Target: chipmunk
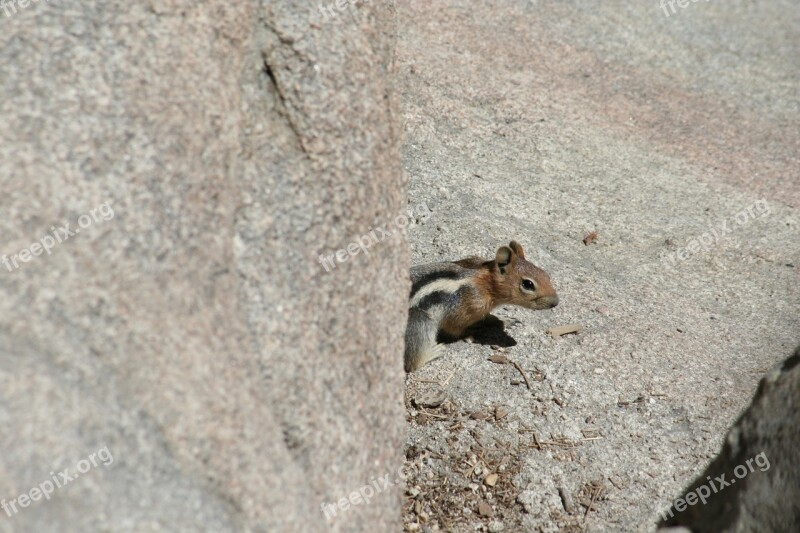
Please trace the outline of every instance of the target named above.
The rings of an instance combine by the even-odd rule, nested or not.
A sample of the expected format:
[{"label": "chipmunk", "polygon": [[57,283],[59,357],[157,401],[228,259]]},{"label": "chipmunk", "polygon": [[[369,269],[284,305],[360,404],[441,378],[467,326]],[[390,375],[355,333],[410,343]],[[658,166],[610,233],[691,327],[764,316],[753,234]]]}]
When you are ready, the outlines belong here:
[{"label": "chipmunk", "polygon": [[437,338],[449,337],[455,339],[461,337],[469,327],[487,317],[495,307],[505,304],[511,304],[535,310],[552,308],[558,305],[559,299],[547,273],[525,259],[523,247],[514,240],[509,245],[499,247],[494,260],[487,260],[477,257],[471,257],[453,262],[434,263],[411,267],[412,286],[409,305],[409,315],[405,338],[405,351],[404,364],[406,372],[413,371],[441,355],[442,345],[437,342]]}]

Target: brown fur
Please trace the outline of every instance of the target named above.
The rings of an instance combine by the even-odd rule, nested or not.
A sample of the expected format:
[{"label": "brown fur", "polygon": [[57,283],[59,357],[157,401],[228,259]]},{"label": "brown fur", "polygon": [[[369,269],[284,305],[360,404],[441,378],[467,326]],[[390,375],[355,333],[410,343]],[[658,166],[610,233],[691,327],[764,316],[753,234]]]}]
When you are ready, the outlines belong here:
[{"label": "brown fur", "polygon": [[[487,260],[476,257],[467,258],[454,263],[465,268],[474,269],[473,284],[475,290],[469,291],[461,300],[457,309],[451,311],[440,326],[445,333],[454,336],[458,336],[471,325],[483,319],[497,306],[508,304],[534,309],[548,309],[558,304],[558,297],[547,273],[525,259],[523,247],[513,240],[508,247],[503,246],[498,249],[495,260]],[[522,279],[531,279],[537,288],[532,294],[521,290]]]},{"label": "brown fur", "polygon": [[[514,240],[509,245],[498,248],[495,259],[487,260],[477,257],[471,257],[451,263],[438,263],[417,267],[416,279],[422,279],[428,275],[440,273],[456,274],[455,284],[451,290],[457,290],[457,299],[452,299],[446,304],[427,310],[414,306],[409,309],[409,320],[406,331],[406,347],[404,359],[405,371],[411,372],[441,355],[441,346],[437,342],[437,331],[455,338],[463,336],[468,328],[486,318],[495,307],[506,304],[516,305],[531,309],[547,309],[558,305],[558,297],[547,273],[526,260],[522,246]],[[456,280],[467,280],[461,284]]]}]

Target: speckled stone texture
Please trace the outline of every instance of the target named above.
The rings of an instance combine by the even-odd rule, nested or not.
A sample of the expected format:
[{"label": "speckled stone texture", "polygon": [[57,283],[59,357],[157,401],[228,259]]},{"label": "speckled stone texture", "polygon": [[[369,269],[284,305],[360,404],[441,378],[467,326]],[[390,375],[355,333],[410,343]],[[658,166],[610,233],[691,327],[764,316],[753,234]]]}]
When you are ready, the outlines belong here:
[{"label": "speckled stone texture", "polygon": [[695,533],[711,533],[721,531],[734,533],[755,532],[776,533],[800,531],[800,446],[800,413],[796,407],[800,398],[800,347],[793,355],[771,371],[762,380],[750,406],[728,433],[721,452],[680,497],[686,503],[690,497],[692,505],[677,502],[666,512],[662,514],[664,526],[685,526]]},{"label": "speckled stone texture", "polygon": [[[549,312],[507,307],[495,310],[516,344],[500,351],[489,344],[458,342],[445,346],[444,355],[408,378],[408,396],[424,398],[441,390],[449,399],[430,416],[410,403],[409,486],[415,495],[405,516],[409,529],[451,525],[456,531],[525,531],[652,532],[663,509],[717,456],[729,428],[747,407],[762,377],[800,344],[800,180],[797,162],[800,146],[800,13],[796,1],[717,0],[689,2],[667,17],[657,1],[411,0],[398,4],[397,86],[402,98],[406,137],[402,157],[409,176],[411,204],[425,202],[432,211],[428,222],[410,233],[413,264],[490,254],[512,238],[524,245],[527,258],[550,273],[561,304]],[[482,455],[499,476],[493,489],[469,468]],[[579,334],[553,339],[546,329],[576,322],[584,328]],[[516,368],[487,360],[498,352],[520,365],[532,381],[529,391]],[[508,416],[472,419],[472,413],[494,413],[499,406]],[[603,489],[587,514],[593,487]],[[492,507],[492,516],[481,515],[480,501]],[[593,231],[599,235],[588,247],[582,240]],[[555,444],[537,447],[532,435]]]},{"label": "speckled stone texture", "polygon": [[[34,2],[10,17],[0,14],[0,254],[18,255],[17,268],[0,268],[0,498],[13,499],[105,446],[114,457],[11,516],[0,510],[0,531],[306,531],[397,530],[401,521],[397,485],[327,521],[320,505],[339,500],[402,465],[402,338],[406,314],[408,250],[401,233],[327,272],[318,260],[406,210],[406,185],[399,163],[399,134],[391,78],[395,35],[392,3],[366,2],[335,21],[326,21],[317,7],[304,1],[214,2],[183,1],[82,3]],[[30,245],[67,223],[80,231],[45,252]],[[112,215],[77,225],[91,210]]]}]

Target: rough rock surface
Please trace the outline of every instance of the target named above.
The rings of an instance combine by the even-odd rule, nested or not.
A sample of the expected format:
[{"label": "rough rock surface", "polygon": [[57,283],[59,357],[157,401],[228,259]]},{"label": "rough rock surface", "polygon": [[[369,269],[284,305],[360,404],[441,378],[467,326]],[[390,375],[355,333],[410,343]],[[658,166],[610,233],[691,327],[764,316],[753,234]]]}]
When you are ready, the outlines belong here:
[{"label": "rough rock surface", "polygon": [[[427,222],[410,233],[413,264],[494,253],[497,246],[514,238],[524,244],[528,256],[551,274],[562,303],[550,312],[501,307],[496,313],[517,345],[502,340],[447,345],[444,356],[409,377],[407,385],[412,424],[407,445],[409,480],[407,528],[449,527],[459,530],[652,532],[660,515],[717,453],[728,429],[746,407],[762,376],[800,343],[800,177],[796,161],[800,148],[800,13],[795,2],[691,2],[667,18],[657,2],[414,1],[399,3],[398,82],[405,122],[404,164],[409,174],[411,205],[425,203],[432,212]],[[545,330],[572,322],[584,326],[579,334],[552,339]],[[412,402],[442,390],[448,399],[437,408],[418,407]],[[486,361],[494,353],[502,353],[526,371],[531,389],[514,366]],[[599,236],[588,246],[581,241],[594,230]]]},{"label": "rough rock surface", "polygon": [[[36,2],[0,18],[0,213],[0,253],[19,258],[0,269],[0,498],[13,501],[64,469],[74,473],[93,454],[108,458],[47,496],[0,514],[0,531],[294,531],[398,529],[400,489],[389,486],[368,505],[355,504],[328,522],[320,506],[343,498],[402,465],[402,336],[406,311],[408,254],[406,241],[398,234],[327,272],[318,260],[406,210],[406,186],[400,167],[398,127],[391,84],[395,18],[391,2],[373,2],[337,21],[328,21],[309,2],[211,2],[166,1],[86,3]],[[68,222],[75,233],[45,252],[30,245]]]},{"label": "rough rock surface", "polygon": [[686,526],[695,533],[732,532],[780,532],[800,531],[800,437],[800,413],[797,408],[800,397],[800,347],[793,356],[774,369],[762,380],[750,406],[727,435],[723,448],[718,456],[684,493],[681,497],[684,503],[677,502],[663,515],[667,520],[660,525],[669,526]]},{"label": "rough rock surface", "polygon": [[[800,188],[798,184],[800,15],[794,2],[692,2],[666,17],[656,2],[410,1],[399,3],[396,33],[391,2],[354,2],[347,9],[298,1],[90,3],[33,2],[0,19],[0,252],[20,263],[0,270],[0,506],[15,499],[19,512],[0,514],[0,531],[325,530],[397,530],[400,524],[401,374],[408,259],[403,236],[406,205],[392,83],[394,40],[406,138],[403,154],[416,226],[410,230],[414,263],[490,253],[514,237],[553,278],[563,303],[551,312],[499,309],[506,332],[473,344],[451,343],[442,358],[407,378],[406,528],[499,531],[652,531],[658,516],[712,458],[766,370],[799,342]],[[44,500],[21,505],[18,498],[51,478],[101,460]],[[380,489],[369,505],[357,502],[327,521],[320,505],[344,500],[369,484]],[[68,222],[74,232],[85,214],[92,221],[46,253],[30,246]],[[584,326],[579,334],[553,340],[544,330],[570,322]],[[347,245],[379,234],[368,253],[349,256]],[[343,258],[327,271],[317,258],[337,253]],[[488,362],[490,354],[501,354],[520,366]]]}]

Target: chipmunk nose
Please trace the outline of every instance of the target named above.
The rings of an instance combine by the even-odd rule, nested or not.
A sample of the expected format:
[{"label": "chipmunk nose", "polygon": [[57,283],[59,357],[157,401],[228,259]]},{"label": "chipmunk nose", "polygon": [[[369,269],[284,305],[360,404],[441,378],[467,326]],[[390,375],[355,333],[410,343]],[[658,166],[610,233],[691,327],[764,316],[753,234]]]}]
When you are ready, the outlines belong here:
[{"label": "chipmunk nose", "polygon": [[553,296],[549,296],[542,298],[541,297],[542,302],[549,308],[551,308],[556,307],[559,303],[559,297],[556,295],[551,295]]}]

